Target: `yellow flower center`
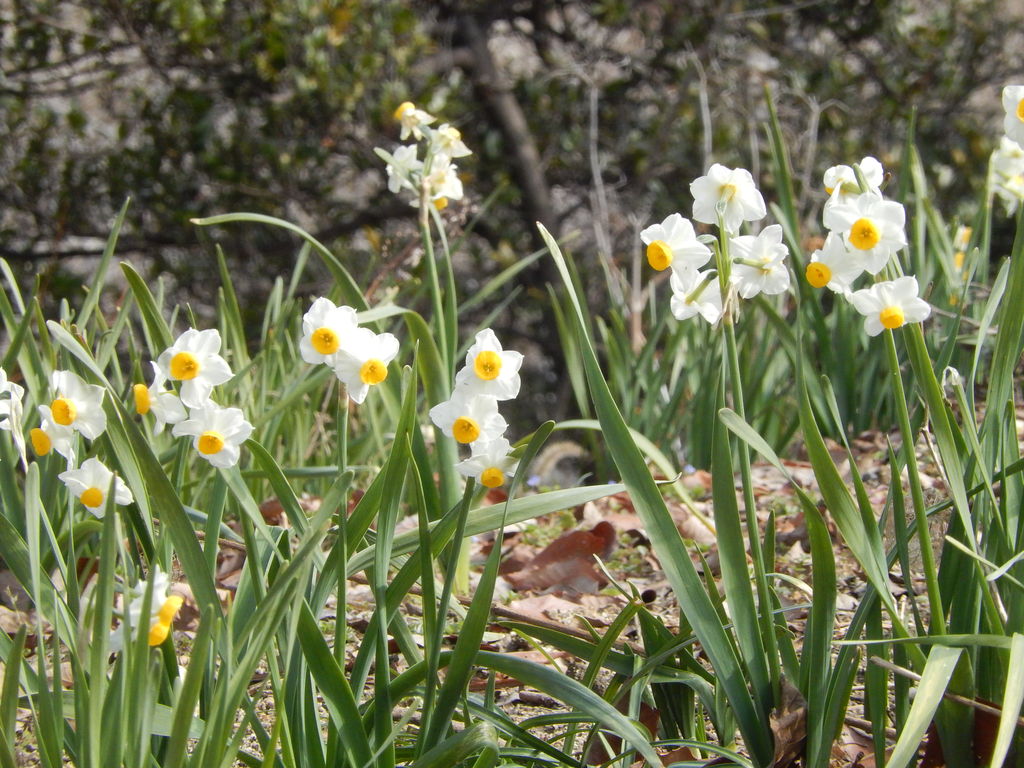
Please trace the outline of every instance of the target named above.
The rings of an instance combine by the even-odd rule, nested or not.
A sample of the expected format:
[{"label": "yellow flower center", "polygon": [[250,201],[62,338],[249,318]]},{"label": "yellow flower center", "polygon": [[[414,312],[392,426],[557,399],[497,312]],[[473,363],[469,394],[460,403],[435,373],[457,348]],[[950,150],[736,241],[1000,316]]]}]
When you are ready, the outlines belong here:
[{"label": "yellow flower center", "polygon": [[170,633],[170,625],[158,622],[152,625],[148,635],[148,645],[151,647],[162,645]]},{"label": "yellow flower center", "polygon": [[183,598],[178,595],[171,595],[166,598],[158,613],[158,621],[167,624],[171,624],[176,616],[183,603]]},{"label": "yellow flower center", "polygon": [[190,380],[195,378],[199,374],[200,368],[199,362],[194,355],[188,352],[179,352],[170,360],[170,374],[173,379],[178,380]]},{"label": "yellow flower center", "polygon": [[378,359],[370,359],[363,364],[360,370],[360,378],[363,383],[369,385],[375,385],[381,383],[387,378],[388,372],[386,364],[382,361]]},{"label": "yellow flower center", "polygon": [[954,265],[957,270],[962,269],[964,264],[965,258],[965,253],[962,251],[957,251],[954,255]]},{"label": "yellow flower center", "polygon": [[825,186],[825,190],[827,194],[831,196],[834,190],[834,187],[831,187]]},{"label": "yellow flower center", "polygon": [[158,618],[152,625],[148,635],[148,643],[150,647],[161,645],[169,635],[173,621],[183,602],[183,598],[173,594],[165,600],[158,613]]},{"label": "yellow flower center", "polygon": [[336,352],[340,344],[337,334],[329,328],[325,327],[321,327],[312,332],[311,338],[311,344],[315,351],[322,355],[330,355]]},{"label": "yellow flower center", "polygon": [[444,195],[433,200],[433,204],[436,210],[440,211],[445,209],[448,205],[448,199]]},{"label": "yellow flower center", "polygon": [[810,262],[806,269],[806,279],[814,288],[823,288],[832,280],[832,274],[830,268],[826,265],[820,262]]},{"label": "yellow flower center", "polygon": [[46,456],[52,449],[52,441],[45,431],[40,428],[33,428],[30,432],[30,439],[33,449],[37,456]]},{"label": "yellow flower center", "polygon": [[501,358],[500,354],[494,351],[486,350],[478,354],[474,361],[474,370],[477,376],[481,379],[489,381],[497,378],[500,373],[501,367]]},{"label": "yellow flower center", "polygon": [[64,426],[69,426],[74,423],[77,417],[77,410],[73,402],[68,399],[61,397],[54,399],[51,405],[51,410],[54,421],[58,424]]},{"label": "yellow flower center", "polygon": [[646,252],[648,262],[651,267],[657,271],[661,271],[669,267],[673,260],[673,252],[670,246],[664,240],[656,240],[648,245]]},{"label": "yellow flower center", "polygon": [[885,308],[880,312],[879,317],[881,324],[888,329],[895,329],[900,327],[904,324],[905,318],[903,310],[897,306],[891,306]]},{"label": "yellow flower center", "polygon": [[152,403],[148,388],[143,384],[135,384],[133,387],[133,393],[136,412],[141,415],[148,413],[152,405]]},{"label": "yellow flower center", "polygon": [[488,488],[496,488],[504,484],[505,476],[501,469],[497,467],[490,467],[481,472],[480,479],[481,484]]},{"label": "yellow flower center", "polygon": [[393,116],[396,121],[400,121],[406,112],[415,108],[414,104],[408,100],[400,104],[393,113]]},{"label": "yellow flower center", "polygon": [[213,455],[219,453],[225,447],[225,440],[222,434],[213,430],[204,431],[199,437],[198,444],[198,451],[205,455]]},{"label": "yellow flower center", "polygon": [[849,239],[851,245],[860,250],[869,250],[875,247],[881,239],[880,232],[874,223],[870,219],[862,218],[854,222],[850,232]]},{"label": "yellow flower center", "polygon": [[727,202],[731,201],[737,193],[737,185],[730,183],[722,185],[720,192],[720,200]]},{"label": "yellow flower center", "polygon": [[95,487],[91,487],[82,492],[80,499],[85,506],[92,508],[97,508],[101,506],[104,500],[103,491]]},{"label": "yellow flower center", "polygon": [[458,417],[453,424],[453,435],[457,442],[464,444],[468,444],[477,440],[480,434],[480,428],[478,424],[474,419],[467,417]]},{"label": "yellow flower center", "polygon": [[1016,110],[1016,114],[1019,120],[1024,121],[1024,99],[1021,99],[1018,103]]}]

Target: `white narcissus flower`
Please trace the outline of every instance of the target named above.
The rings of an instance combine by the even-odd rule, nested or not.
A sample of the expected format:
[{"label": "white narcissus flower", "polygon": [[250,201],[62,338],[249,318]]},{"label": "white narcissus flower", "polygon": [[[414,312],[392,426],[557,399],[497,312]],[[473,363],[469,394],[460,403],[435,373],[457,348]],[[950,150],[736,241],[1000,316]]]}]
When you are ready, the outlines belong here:
[{"label": "white narcissus flower", "polygon": [[23,403],[24,389],[20,384],[9,381],[5,370],[0,367],[0,429],[11,431],[11,436],[23,464],[27,468],[27,459],[24,435],[22,429]]},{"label": "white narcissus flower", "polygon": [[509,454],[511,446],[508,440],[501,437],[486,442],[478,441],[473,444],[472,455],[456,465],[456,470],[464,476],[476,478],[482,485],[488,488],[497,488],[504,484],[509,476],[515,473],[519,461]]},{"label": "white narcissus flower", "polygon": [[672,293],[670,308],[677,320],[685,320],[699,315],[712,324],[716,323],[722,315],[724,304],[718,276],[714,270],[708,270],[702,273],[694,270],[684,273],[673,272],[670,282]]},{"label": "white narcissus flower", "polygon": [[[149,646],[157,646],[162,644],[170,633],[173,622],[184,601],[180,595],[169,594],[170,584],[168,577],[156,566],[150,574],[152,585],[149,618],[144,622],[142,614],[145,604],[145,597],[150,585],[145,580],[141,580],[125,594],[125,599],[131,598],[126,612],[128,621],[134,633],[144,627],[147,634],[147,642]],[[122,623],[113,634],[110,641],[110,649],[115,652],[122,650],[124,646],[125,623]]]},{"label": "white narcissus flower", "polygon": [[1013,214],[1020,203],[1024,198],[1024,149],[1016,142],[1006,136],[1002,136],[1000,145],[992,154],[991,163],[992,185],[995,192],[1003,201],[1009,214]]},{"label": "white narcissus flower", "polygon": [[778,224],[765,227],[757,236],[741,236],[729,238],[730,257],[734,260],[730,272],[730,282],[736,286],[738,294],[745,299],[751,299],[759,293],[774,295],[786,292],[790,284],[790,276],[785,260],[789,252],[787,246],[782,243],[783,230]]},{"label": "white narcissus flower", "polygon": [[[433,203],[438,210],[443,210],[451,200],[460,200],[464,194],[463,185],[457,174],[457,168],[446,155],[440,155],[434,158],[429,171],[423,182],[426,186],[427,196]],[[418,199],[413,200],[414,205],[418,205]]]},{"label": "white narcissus flower", "polygon": [[518,395],[521,384],[519,373],[523,360],[523,355],[515,351],[504,351],[492,329],[484,329],[476,334],[475,342],[467,352],[465,366],[456,374],[456,388],[466,395],[481,394],[491,396],[498,400],[506,400],[514,398]]},{"label": "white narcissus flower", "polygon": [[[827,205],[845,201],[849,198],[859,195],[862,191],[854,169],[847,165],[837,165],[825,170],[823,181],[826,193],[831,197]],[[884,168],[875,157],[867,156],[860,161],[859,166],[869,191],[881,194],[881,185],[884,179]]]},{"label": "white narcissus flower", "polygon": [[190,408],[200,408],[209,400],[214,387],[231,379],[233,374],[224,358],[220,356],[221,338],[217,329],[202,330],[190,329],[180,335],[173,345],[162,353],[156,361],[161,373],[165,378],[181,382],[181,401]]},{"label": "white narcissus flower", "polygon": [[412,102],[407,101],[400,104],[393,114],[395,120],[399,122],[401,126],[400,139],[404,141],[410,134],[418,141],[423,138],[422,126],[432,124],[436,118],[421,109],[416,108]]},{"label": "white narcissus flower", "polygon": [[42,405],[37,408],[41,419],[40,426],[30,430],[29,436],[34,452],[41,457],[47,455],[54,450],[65,458],[69,468],[75,464],[75,454],[73,445],[74,431],[72,427],[59,425],[54,420],[49,406]]},{"label": "white narcissus flower", "polygon": [[479,441],[488,442],[501,437],[507,428],[507,422],[498,411],[497,399],[484,395],[464,395],[457,389],[450,399],[431,408],[429,414],[432,421],[446,435],[452,437],[461,444],[470,444]]},{"label": "white narcissus flower", "polygon": [[462,140],[461,134],[455,127],[445,123],[432,132],[431,138],[435,155],[442,154],[452,159],[468,156],[473,154]]},{"label": "white narcissus flower", "polygon": [[1004,128],[1006,135],[1012,140],[1024,147],[1024,85],[1007,85],[1002,92],[1002,104],[1005,111]]},{"label": "white narcissus flower", "polygon": [[84,461],[80,468],[68,470],[58,475],[70,492],[74,494],[95,517],[102,518],[104,514],[111,482],[114,478],[114,503],[121,505],[131,504],[134,500],[131,492],[122,480],[118,478],[97,458],[93,457]]},{"label": "white narcissus flower", "polygon": [[386,171],[388,178],[388,188],[390,192],[397,193],[404,189],[416,190],[418,182],[413,181],[423,169],[423,162],[417,158],[418,148],[416,144],[399,146],[391,155],[379,149],[374,150],[386,161]]},{"label": "white narcissus flower", "polygon": [[325,363],[332,366],[338,351],[358,326],[356,309],[346,306],[336,306],[327,298],[321,297],[316,299],[303,318],[302,330],[303,334],[299,343],[300,353],[304,361],[311,364]]},{"label": "white narcissus flower", "polygon": [[858,290],[850,295],[850,300],[859,313],[865,316],[865,329],[869,336],[876,336],[884,329],[896,329],[907,323],[921,322],[930,315],[930,305],[919,297],[918,283],[913,276],[905,276],[892,281],[879,282],[866,289]]},{"label": "white narcissus flower", "polygon": [[241,444],[252,434],[253,427],[245,418],[241,410],[233,407],[221,407],[208,401],[203,407],[190,409],[188,419],[174,425],[171,433],[175,436],[193,436],[193,446],[205,460],[215,467],[225,468],[235,465],[239,460]]},{"label": "white narcissus flower", "polygon": [[358,405],[363,402],[370,388],[383,382],[388,377],[388,365],[397,355],[399,348],[399,342],[393,334],[387,333],[378,334],[367,328],[355,328],[344,341],[334,358],[333,367],[335,374],[346,386],[349,398]]},{"label": "white narcissus flower", "polygon": [[86,384],[77,374],[70,371],[54,371],[51,375],[51,386],[57,395],[50,405],[52,419],[57,425],[73,428],[91,441],[104,432],[106,425],[106,417],[102,405],[104,390],[102,386]]},{"label": "white narcissus flower", "polygon": [[842,294],[849,294],[853,283],[864,271],[862,262],[850,254],[841,236],[831,231],[827,236],[821,249],[816,250],[812,253],[805,272],[806,279],[815,288],[827,287],[834,292]]},{"label": "white narcissus flower", "polygon": [[672,213],[659,224],[654,224],[644,229],[640,234],[642,242],[647,245],[646,254],[648,262],[653,269],[661,271],[671,266],[675,270],[698,269],[706,264],[712,257],[712,252],[708,246],[699,241],[691,222],[678,213]]},{"label": "white narcissus flower", "polygon": [[756,221],[766,216],[766,207],[762,196],[758,190],[751,174],[746,169],[730,169],[720,164],[713,164],[706,175],[697,179],[690,184],[690,190],[694,199],[693,218],[701,223],[718,224],[718,205],[723,207],[722,217],[727,232],[737,232],[743,221]]},{"label": "white narcissus flower", "polygon": [[165,378],[155,362],[151,362],[154,372],[154,380],[152,385],[137,384],[133,385],[133,399],[136,411],[140,415],[151,413],[154,417],[156,424],[154,431],[155,436],[161,434],[166,424],[175,424],[187,418],[186,408],[177,394],[165,388]]},{"label": "white narcissus flower", "polygon": [[841,234],[852,256],[860,261],[866,271],[873,275],[881,271],[892,255],[908,244],[904,230],[905,220],[905,210],[901,204],[883,199],[881,195],[871,192],[856,196],[848,201],[827,207],[824,212],[824,225],[834,232]]}]

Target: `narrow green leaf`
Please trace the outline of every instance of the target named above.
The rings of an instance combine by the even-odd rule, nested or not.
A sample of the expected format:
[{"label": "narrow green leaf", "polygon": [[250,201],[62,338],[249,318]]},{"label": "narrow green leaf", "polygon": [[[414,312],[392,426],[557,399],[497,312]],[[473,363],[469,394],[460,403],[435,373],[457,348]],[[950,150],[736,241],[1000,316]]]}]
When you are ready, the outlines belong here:
[{"label": "narrow green leaf", "polygon": [[935,645],[930,652],[906,723],[898,739],[887,764],[887,768],[905,768],[916,755],[926,731],[933,719],[962,653],[962,648]]},{"label": "narrow green leaf", "polygon": [[560,671],[513,656],[481,650],[478,655],[479,663],[487,668],[497,670],[526,684],[547,692],[554,697],[582,712],[624,739],[652,765],[661,765],[660,758],[651,745],[649,735],[598,695]]},{"label": "narrow green leaf", "polygon": [[83,327],[87,326],[98,304],[109,267],[126,215],[130,202],[130,197],[123,204],[115,219],[99,262],[95,267],[95,272],[86,297],[76,318],[76,323]]},{"label": "narrow green leaf", "polygon": [[1015,632],[1011,639],[1010,652],[1006,667],[1007,671],[1002,708],[996,739],[989,768],[998,768],[1003,765],[1018,727],[1018,716],[1024,703],[1024,635]]}]

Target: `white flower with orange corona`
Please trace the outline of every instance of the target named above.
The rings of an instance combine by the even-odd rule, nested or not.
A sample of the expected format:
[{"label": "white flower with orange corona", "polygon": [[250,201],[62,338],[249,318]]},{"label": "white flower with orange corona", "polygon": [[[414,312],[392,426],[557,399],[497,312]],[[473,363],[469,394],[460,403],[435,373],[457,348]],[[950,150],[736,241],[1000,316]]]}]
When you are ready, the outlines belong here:
[{"label": "white flower with orange corona", "polygon": [[58,475],[70,492],[75,495],[91,514],[99,518],[104,516],[109,491],[113,480],[114,495],[113,499],[115,504],[124,505],[132,503],[134,499],[126,484],[102,463],[99,459],[93,457],[85,460],[78,469],[70,469]]},{"label": "white flower with orange corona", "polygon": [[333,365],[337,353],[345,340],[349,338],[358,326],[356,310],[347,306],[337,306],[327,298],[321,297],[316,299],[303,318],[303,334],[299,343],[300,353],[304,361],[311,364],[323,363]]},{"label": "white flower with orange corona", "polygon": [[166,380],[156,363],[151,363],[154,370],[154,383],[148,387],[144,384],[134,384],[132,390],[135,409],[139,415],[152,414],[156,423],[154,430],[155,435],[161,434],[167,424],[175,424],[187,418],[187,412],[180,398],[172,391],[166,389],[165,384]]},{"label": "white flower with orange corona", "polygon": [[465,477],[473,477],[484,486],[488,488],[496,488],[504,485],[515,472],[519,462],[516,458],[509,455],[511,446],[508,440],[502,437],[487,441],[474,442],[471,456],[456,465],[456,470]]},{"label": "white flower with orange corona", "polygon": [[503,401],[514,398],[519,394],[521,383],[519,372],[524,356],[518,352],[504,350],[497,337],[491,329],[484,329],[477,333],[474,343],[467,352],[465,365],[456,375],[456,389],[467,395],[483,394]]},{"label": "white flower with orange corona", "polygon": [[646,255],[649,265],[659,272],[670,267],[676,271],[688,269],[698,269],[706,264],[712,257],[712,250],[699,240],[691,222],[678,213],[672,213],[660,223],[649,226],[640,233],[641,240],[647,246]]},{"label": "white flower with orange corona", "polygon": [[507,428],[507,422],[499,412],[496,398],[483,395],[465,395],[457,389],[451,398],[431,408],[429,414],[432,421],[445,435],[452,437],[460,444],[469,445],[478,441],[489,442],[502,436]]},{"label": "white flower with orange corona", "polygon": [[[126,598],[131,597],[126,613],[127,622],[134,632],[146,631],[148,646],[153,647],[163,644],[173,628],[173,622],[184,601],[181,595],[170,594],[170,583],[168,577],[158,567],[154,567],[150,575],[151,586],[146,580],[141,580],[127,592]],[[121,623],[111,638],[110,645],[112,651],[120,651],[124,645],[125,624]],[[147,591],[151,591],[149,616],[145,620],[142,614],[145,607],[145,598]]]},{"label": "white flower with orange corona", "polygon": [[231,379],[233,374],[224,358],[220,356],[221,338],[217,329],[202,330],[190,329],[180,335],[171,347],[161,353],[156,362],[162,375],[166,378],[180,383],[180,398],[188,408],[200,408],[210,399],[214,387]]},{"label": "white flower with orange corona", "polygon": [[388,365],[397,355],[399,348],[399,342],[393,334],[387,333],[378,334],[367,328],[355,328],[335,355],[333,362],[334,373],[346,386],[350,398],[357,404],[362,404],[371,387],[381,384],[388,377]]},{"label": "white flower with orange corona", "polygon": [[404,101],[396,108],[393,114],[395,120],[399,122],[401,128],[400,139],[404,141],[411,135],[417,140],[423,139],[422,127],[433,123],[436,118],[425,111],[416,107],[411,101]]},{"label": "white flower with orange corona", "polygon": [[1007,136],[1018,144],[1024,147],[1024,85],[1007,85],[1002,92],[1002,104],[1005,112],[1004,123],[1004,129]]},{"label": "white flower with orange corona", "polygon": [[864,272],[863,265],[857,260],[851,257],[840,234],[829,232],[821,249],[813,251],[805,271],[806,280],[815,288],[827,287],[835,293],[849,294],[853,282]]},{"label": "white flower with orange corona", "polygon": [[850,255],[862,265],[864,270],[874,275],[883,269],[894,254],[907,245],[907,241],[904,229],[906,216],[903,206],[897,202],[885,200],[878,194],[869,192],[857,196],[848,201],[827,207],[824,212],[824,224],[828,229],[841,235],[848,248]]},{"label": "white flower with orange corona", "polygon": [[174,425],[171,433],[175,436],[193,436],[193,445],[200,456],[214,466],[220,468],[231,467],[238,462],[240,455],[240,447],[253,431],[253,426],[245,418],[241,410],[233,407],[222,407],[208,401],[203,407],[190,409],[189,418]]},{"label": "white flower with orange corona", "polygon": [[885,329],[894,330],[908,323],[921,322],[930,315],[930,305],[919,297],[919,290],[916,278],[908,275],[892,281],[885,281],[877,283],[868,288],[856,291],[849,296],[850,300],[859,313],[865,317],[865,331],[871,336],[876,336]]},{"label": "white flower with orange corona", "polygon": [[101,386],[86,384],[76,373],[69,371],[54,371],[51,375],[51,386],[56,395],[49,406],[53,422],[64,427],[69,427],[91,440],[103,433],[106,427],[106,417],[102,405],[105,390]]},{"label": "white flower with orange corona", "polygon": [[70,469],[75,464],[74,437],[74,430],[69,426],[63,426],[56,423],[53,418],[52,412],[49,406],[42,405],[37,407],[40,417],[40,425],[30,430],[29,439],[35,454],[40,457],[48,455],[51,451],[55,451],[67,460],[67,465]]}]

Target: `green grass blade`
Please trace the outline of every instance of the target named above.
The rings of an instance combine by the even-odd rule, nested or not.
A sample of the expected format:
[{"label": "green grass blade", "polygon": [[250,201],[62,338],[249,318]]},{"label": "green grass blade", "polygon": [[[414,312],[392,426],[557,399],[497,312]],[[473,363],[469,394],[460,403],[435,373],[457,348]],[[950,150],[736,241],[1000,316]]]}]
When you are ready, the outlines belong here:
[{"label": "green grass blade", "polygon": [[329,249],[300,227],[285,220],[261,214],[240,212],[189,220],[197,226],[210,226],[231,223],[245,222],[260,223],[278,227],[292,232],[300,236],[319,254],[341,288],[345,302],[362,312],[368,308],[362,293],[349,272]]},{"label": "green grass blade", "polygon": [[478,655],[479,663],[488,668],[496,670],[546,692],[589,716],[624,739],[652,765],[661,765],[660,758],[650,744],[649,736],[632,721],[621,714],[610,704],[595,693],[561,672],[517,657],[481,650]]},{"label": "green grass blade", "polygon": [[1024,703],[1024,635],[1017,633],[1012,636],[1001,714],[995,743],[989,768],[998,768],[1002,766],[1012,744],[1017,728],[1018,716]]},{"label": "green grass blade", "polygon": [[130,202],[130,198],[125,200],[115,220],[98,264],[94,267],[95,273],[86,297],[76,318],[76,324],[82,327],[87,326],[99,302],[107,272],[123,225]]},{"label": "green grass blade", "polygon": [[962,648],[935,645],[928,656],[907,721],[897,741],[887,764],[887,768],[905,768],[916,755],[925,733],[934,717],[962,653]]}]

